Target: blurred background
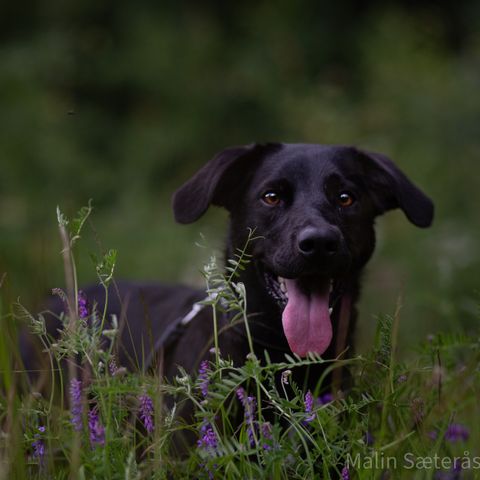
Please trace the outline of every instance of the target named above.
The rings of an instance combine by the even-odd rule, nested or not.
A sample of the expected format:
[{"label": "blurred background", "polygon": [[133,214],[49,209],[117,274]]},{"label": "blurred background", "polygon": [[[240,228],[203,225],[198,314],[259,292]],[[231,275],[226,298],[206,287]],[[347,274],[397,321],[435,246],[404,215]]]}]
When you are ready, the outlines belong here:
[{"label": "blurred background", "polygon": [[[34,310],[52,287],[64,286],[55,208],[58,204],[70,217],[92,197],[95,211],[77,254],[81,284],[96,280],[89,251],[107,248],[118,248],[117,278],[158,279],[203,284],[199,270],[212,249],[221,249],[227,216],[214,208],[198,223],[188,227],[174,224],[170,206],[171,192],[223,147],[259,141],[275,141],[354,144],[388,154],[436,203],[436,221],[430,230],[421,230],[408,223],[401,212],[392,212],[377,221],[378,247],[365,276],[359,331],[362,345],[370,343],[376,314],[393,313],[399,294],[403,299],[400,340],[403,347],[438,330],[477,330],[479,321],[480,215],[480,3],[476,1],[313,1],[182,2],[145,0],[134,2],[92,1],[73,2],[51,1],[3,2],[0,10],[0,274],[7,273],[1,293],[8,301],[19,299]],[[197,248],[200,231],[206,236],[207,249]]]}]

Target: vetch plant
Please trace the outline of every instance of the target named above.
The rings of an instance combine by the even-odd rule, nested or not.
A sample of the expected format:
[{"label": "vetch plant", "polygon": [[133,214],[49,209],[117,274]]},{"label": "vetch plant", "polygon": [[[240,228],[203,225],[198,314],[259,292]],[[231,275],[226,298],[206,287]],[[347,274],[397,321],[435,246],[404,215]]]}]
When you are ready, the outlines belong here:
[{"label": "vetch plant", "polygon": [[313,396],[310,390],[309,389],[305,395],[304,403],[305,407],[305,412],[306,416],[304,421],[305,423],[309,423],[313,421],[315,417],[315,413],[313,411],[314,401]]},{"label": "vetch plant", "polygon": [[457,442],[462,441],[464,442],[468,440],[470,435],[469,430],[466,426],[456,423],[451,423],[448,427],[445,433],[445,439],[449,442]]},{"label": "vetch plant", "polygon": [[88,417],[89,437],[92,448],[94,448],[97,446],[104,446],[105,442],[105,429],[102,424],[100,420],[98,411],[98,407],[93,407],[89,412]]},{"label": "vetch plant", "polygon": [[199,388],[203,397],[206,399],[208,395],[208,388],[210,380],[209,379],[209,364],[208,360],[203,360],[200,365],[200,367],[198,377]]},{"label": "vetch plant", "polygon": [[44,440],[42,437],[46,430],[44,426],[38,427],[38,433],[34,434],[35,439],[32,444],[33,452],[33,456],[38,462],[41,468],[45,463],[45,445]]},{"label": "vetch plant", "polygon": [[81,431],[83,427],[83,418],[82,395],[82,385],[81,381],[73,377],[70,382],[70,400],[71,422],[75,431]]},{"label": "vetch plant", "polygon": [[254,446],[255,442],[255,431],[257,424],[255,419],[256,409],[256,401],[255,397],[248,396],[243,388],[239,387],[236,391],[237,396],[239,399],[244,409],[244,421],[247,426],[247,433],[250,445],[250,446]]},{"label": "vetch plant", "polygon": [[154,429],[154,424],[153,420],[154,408],[152,399],[145,393],[144,393],[138,397],[139,403],[139,415],[148,434],[152,433]]}]

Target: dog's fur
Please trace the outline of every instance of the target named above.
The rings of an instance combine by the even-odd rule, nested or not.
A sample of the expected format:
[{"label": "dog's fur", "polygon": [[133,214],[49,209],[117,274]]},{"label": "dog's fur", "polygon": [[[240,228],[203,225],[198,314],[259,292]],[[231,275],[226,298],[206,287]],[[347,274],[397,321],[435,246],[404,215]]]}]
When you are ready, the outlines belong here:
[{"label": "dog's fur", "polygon": [[[351,352],[361,271],[375,250],[374,219],[390,209],[400,208],[414,225],[428,228],[433,218],[433,204],[386,156],[346,146],[327,146],[307,144],[255,144],[226,149],[212,159],[174,194],[173,207],[176,220],[181,223],[195,222],[212,205],[225,207],[231,215],[226,251],[227,259],[245,245],[249,229],[255,229],[256,240],[251,244],[252,264],[240,274],[247,293],[250,327],[257,356],[262,357],[266,349],[272,361],[284,360],[284,354],[293,351],[304,356],[310,348],[326,358],[333,358],[347,346]],[[205,297],[206,293],[181,286],[119,284],[110,296],[108,312],[116,314],[128,326],[123,329],[119,362],[128,367],[148,366],[157,352],[162,352],[165,376],[172,378],[180,365],[192,373],[214,343],[210,309],[202,309],[186,326],[180,327],[177,321],[190,311],[194,303]],[[229,328],[229,319],[226,314],[219,319],[221,353],[240,364],[249,352],[245,330],[240,326]],[[298,371],[296,380],[302,385],[312,387],[318,379],[319,372],[311,371],[307,380],[304,371]],[[90,302],[96,301],[103,310],[103,292],[98,286],[85,289]],[[315,308],[324,309],[326,297],[333,309],[330,316],[332,333],[325,315],[313,312]],[[277,278],[282,276],[289,292],[290,307],[285,307],[286,300]],[[333,292],[325,294],[332,281]],[[62,308],[58,303],[53,309],[58,311]]]}]

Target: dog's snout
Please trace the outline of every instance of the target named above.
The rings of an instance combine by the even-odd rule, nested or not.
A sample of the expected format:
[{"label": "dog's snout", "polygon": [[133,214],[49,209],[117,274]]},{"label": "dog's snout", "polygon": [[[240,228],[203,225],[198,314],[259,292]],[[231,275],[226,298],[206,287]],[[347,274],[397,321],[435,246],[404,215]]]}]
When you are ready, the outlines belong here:
[{"label": "dog's snout", "polygon": [[323,228],[307,227],[300,232],[298,236],[298,248],[300,253],[307,258],[315,256],[322,256],[326,257],[334,255],[338,252],[340,244],[340,238],[338,232],[331,228]]}]

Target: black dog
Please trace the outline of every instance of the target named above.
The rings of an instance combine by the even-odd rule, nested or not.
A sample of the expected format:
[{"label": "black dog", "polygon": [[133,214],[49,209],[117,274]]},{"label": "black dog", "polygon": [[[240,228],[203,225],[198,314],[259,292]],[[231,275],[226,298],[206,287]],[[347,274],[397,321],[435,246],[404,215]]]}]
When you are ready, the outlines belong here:
[{"label": "black dog", "polygon": [[[429,227],[433,217],[433,204],[387,157],[352,147],[299,144],[265,144],[229,148],[218,154],[174,194],[173,207],[176,220],[181,223],[193,222],[203,215],[211,204],[226,208],[230,213],[230,224],[226,252],[227,259],[245,245],[249,227],[260,237],[251,244],[252,263],[240,276],[246,288],[255,354],[261,357],[266,349],[272,361],[283,361],[285,353],[295,352],[302,357],[312,351],[327,359],[334,358],[352,344],[361,271],[371,256],[375,245],[374,218],[390,209],[401,208],[410,221],[418,227]],[[133,368],[150,365],[157,352],[162,352],[165,376],[174,377],[179,364],[192,373],[214,342],[210,309],[194,307],[195,303],[205,297],[205,293],[185,287],[120,283],[110,297],[109,312],[125,319],[128,328],[123,329],[119,359],[122,364]],[[238,363],[243,362],[249,351],[245,331],[241,327],[229,328],[229,317],[220,317],[220,351]],[[97,287],[86,289],[86,295],[103,309],[103,291]],[[315,371],[307,381],[304,371],[296,373],[296,380],[304,385],[314,386],[317,379]]]}]

